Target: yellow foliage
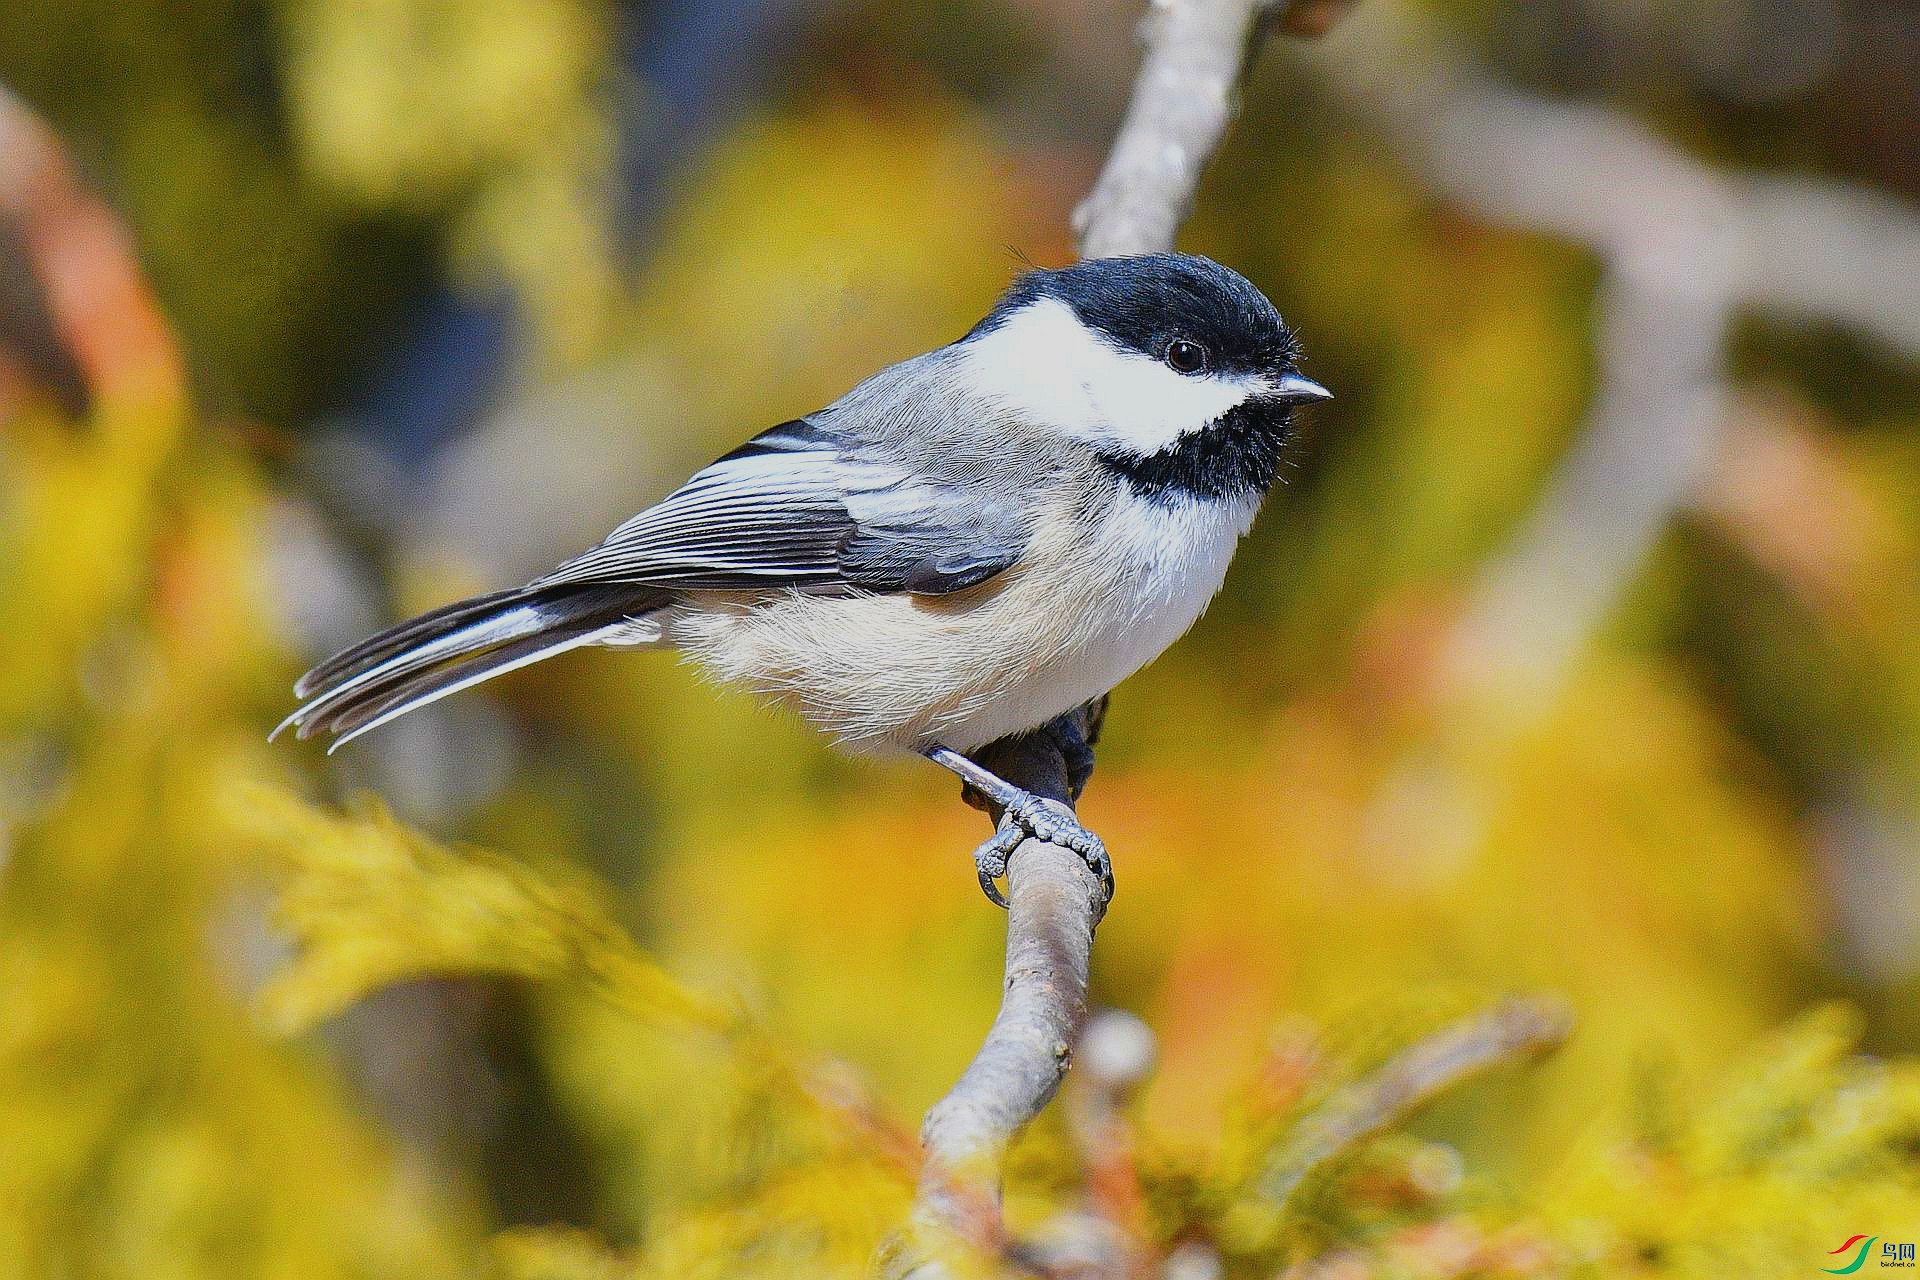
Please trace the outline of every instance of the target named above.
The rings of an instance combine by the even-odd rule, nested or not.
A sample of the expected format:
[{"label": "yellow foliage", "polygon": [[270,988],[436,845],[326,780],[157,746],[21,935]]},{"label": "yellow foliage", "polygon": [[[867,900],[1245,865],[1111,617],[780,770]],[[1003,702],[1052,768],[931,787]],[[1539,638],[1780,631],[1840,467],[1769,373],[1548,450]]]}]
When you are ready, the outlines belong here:
[{"label": "yellow foliage", "polygon": [[1920,1130],[1920,1068],[1857,1057],[1858,1019],[1840,1008],[1812,1011],[1747,1052],[1731,1073],[1708,1085],[1664,1079],[1651,1083],[1647,1110],[1633,1127],[1590,1142],[1539,1189],[1543,1221],[1594,1274],[1693,1277],[1736,1274],[1761,1278],[1805,1275],[1845,1239],[1861,1229],[1896,1242],[1920,1234],[1920,1163],[1914,1158],[1913,1135]]},{"label": "yellow foliage", "polygon": [[277,1025],[290,1032],[310,1027],[383,985],[413,977],[462,972],[502,973],[534,981],[564,978],[603,993],[624,1011],[643,1019],[719,1031],[738,1021],[731,1011],[686,992],[636,951],[584,886],[547,877],[478,850],[451,851],[403,828],[377,801],[367,800],[359,818],[342,819],[323,814],[283,794],[255,787],[234,800],[235,821],[248,835],[289,860],[291,873],[279,901],[279,922],[299,943],[299,958],[262,993],[263,1005]]},{"label": "yellow foliage", "polygon": [[[104,435],[41,438],[36,445],[58,468],[24,467],[6,473],[18,556],[5,608],[33,606],[13,592],[28,584],[60,628],[12,634],[16,646],[39,645],[30,699],[9,687],[8,753],[22,765],[10,781],[0,867],[0,1183],[0,1275],[204,1276],[242,1274],[449,1277],[475,1274],[479,1219],[465,1197],[403,1162],[342,1094],[327,1067],[309,1052],[260,1035],[243,992],[248,874],[208,803],[256,754],[234,750],[239,692],[269,649],[243,573],[230,573],[257,505],[237,503],[230,460],[157,484],[174,433],[166,413],[151,422],[101,425]],[[89,578],[63,557],[76,542],[124,568]],[[66,476],[87,501],[49,503]]]}]

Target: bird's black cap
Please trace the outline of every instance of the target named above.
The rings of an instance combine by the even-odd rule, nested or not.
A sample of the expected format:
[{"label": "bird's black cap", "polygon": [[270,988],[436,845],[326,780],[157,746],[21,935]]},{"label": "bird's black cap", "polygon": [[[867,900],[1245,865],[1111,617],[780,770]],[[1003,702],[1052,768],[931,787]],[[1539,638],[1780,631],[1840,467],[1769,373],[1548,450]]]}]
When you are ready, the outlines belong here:
[{"label": "bird's black cap", "polygon": [[1172,252],[1087,260],[1059,269],[1036,269],[1020,276],[972,333],[990,332],[1008,316],[1042,297],[1057,299],[1071,308],[1083,323],[1125,349],[1160,359],[1176,338],[1195,342],[1206,348],[1213,370],[1230,375],[1292,371],[1300,353],[1292,333],[1266,296],[1242,275],[1206,257]]}]

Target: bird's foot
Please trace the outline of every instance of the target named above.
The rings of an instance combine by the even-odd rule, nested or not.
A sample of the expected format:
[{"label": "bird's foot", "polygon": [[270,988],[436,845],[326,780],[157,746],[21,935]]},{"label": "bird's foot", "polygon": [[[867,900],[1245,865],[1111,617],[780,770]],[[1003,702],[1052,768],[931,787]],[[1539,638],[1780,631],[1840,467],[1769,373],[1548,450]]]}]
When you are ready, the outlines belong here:
[{"label": "bird's foot", "polygon": [[974,857],[981,887],[989,900],[1004,908],[1010,904],[996,882],[1006,873],[1010,856],[1023,840],[1030,837],[1066,848],[1081,857],[1102,882],[1104,901],[1111,901],[1115,888],[1111,861],[1100,838],[1080,823],[1068,805],[1019,790],[1005,805],[994,834],[976,849]]}]

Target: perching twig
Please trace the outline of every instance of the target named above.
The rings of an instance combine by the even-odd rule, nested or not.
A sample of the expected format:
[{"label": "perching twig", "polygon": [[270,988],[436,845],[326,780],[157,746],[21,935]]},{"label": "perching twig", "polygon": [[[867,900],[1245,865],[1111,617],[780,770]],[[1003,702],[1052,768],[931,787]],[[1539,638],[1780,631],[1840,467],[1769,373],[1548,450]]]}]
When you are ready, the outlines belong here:
[{"label": "perching twig", "polygon": [[[916,1222],[989,1246],[1004,1241],[998,1206],[1000,1159],[1006,1145],[1050,1100],[1063,1078],[1086,1015],[1088,965],[1093,933],[1105,903],[1100,881],[1077,855],[1062,847],[1029,839],[1016,848],[1009,864],[1006,986],[1001,1009],[978,1055],[949,1094],[929,1111],[922,1129],[926,1157]],[[1235,108],[1238,87],[1267,20],[1292,7],[1266,0],[1155,0],[1141,31],[1145,52],[1133,96],[1104,173],[1074,218],[1083,257],[1170,250],[1178,227],[1191,208],[1195,187]],[[1026,790],[1070,804],[1078,797],[1066,758],[1056,737],[1043,731],[995,744],[982,753],[981,762]],[[1310,5],[1312,22],[1302,30],[1323,29],[1339,6],[1324,0]],[[1089,730],[1096,729],[1102,703],[1079,712]]]},{"label": "perching twig", "polygon": [[1105,167],[1089,196],[1073,214],[1083,256],[1092,258],[1168,250],[1191,207],[1199,177],[1235,110],[1239,86],[1255,47],[1267,5],[1254,0],[1156,0],[1140,28],[1145,53],[1128,110]]},{"label": "perching twig", "polygon": [[1171,250],[1179,226],[1189,213],[1200,176],[1237,108],[1239,88],[1268,27],[1274,26],[1291,35],[1317,36],[1332,28],[1354,0],[1153,0],[1140,32],[1146,51],[1120,132],[1093,190],[1072,215],[1083,257],[1092,258]]},{"label": "perching twig", "polygon": [[[1105,887],[1081,857],[1061,846],[1029,839],[1016,848],[1007,871],[1009,901],[1004,995],[1001,1008],[979,1052],[951,1091],[927,1113],[921,1133],[926,1155],[916,1219],[923,1225],[955,1230],[977,1247],[1000,1245],[998,1170],[1005,1144],[1049,1102],[1064,1076],[1087,1012],[1088,965],[1094,928],[1105,905]],[[981,764],[1038,795],[1070,804],[1078,797],[1064,753],[1053,735],[1043,730],[995,743],[980,753]],[[1097,736],[1105,699],[1075,713],[1088,742]]]}]

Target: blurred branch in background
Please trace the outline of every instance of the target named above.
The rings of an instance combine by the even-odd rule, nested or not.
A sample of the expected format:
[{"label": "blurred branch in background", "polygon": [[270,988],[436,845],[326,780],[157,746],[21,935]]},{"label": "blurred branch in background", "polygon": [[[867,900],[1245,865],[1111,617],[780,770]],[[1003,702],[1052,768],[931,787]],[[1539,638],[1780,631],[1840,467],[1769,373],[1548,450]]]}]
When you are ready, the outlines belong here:
[{"label": "blurred branch in background", "polygon": [[1559,1047],[1571,1032],[1571,1012],[1559,1001],[1536,997],[1513,997],[1431,1035],[1402,1052],[1365,1079],[1340,1090],[1298,1126],[1287,1145],[1271,1155],[1261,1180],[1261,1192],[1281,1212],[1309,1174],[1352,1146],[1399,1123],[1442,1092],[1504,1062],[1543,1055]]},{"label": "blurred branch in background", "polygon": [[1723,359],[1729,325],[1743,307],[1765,308],[1847,324],[1903,355],[1920,355],[1920,216],[1884,194],[1838,183],[1717,171],[1663,140],[1634,118],[1608,107],[1552,101],[1497,83],[1404,3],[1368,5],[1323,55],[1332,83],[1353,109],[1376,122],[1429,183],[1488,220],[1561,236],[1598,254],[1604,269],[1596,321],[1600,388],[1574,451],[1512,546],[1487,569],[1455,634],[1450,664],[1457,680],[1517,681],[1523,707],[1550,702],[1568,664],[1637,572],[1657,536],[1694,493],[1727,412]]},{"label": "blurred branch in background", "polygon": [[[10,354],[21,363],[21,372],[48,392],[71,418],[83,416],[96,397],[180,394],[181,364],[171,335],[137,263],[131,239],[113,212],[80,185],[64,152],[50,131],[9,91],[0,86],[0,271],[0,360]],[[0,399],[7,393],[5,369],[0,366]]]},{"label": "blurred branch in background", "polygon": [[[1733,324],[1751,309],[1835,323],[1909,359],[1920,355],[1920,215],[1884,193],[1835,181],[1717,170],[1683,151],[1625,112],[1601,105],[1551,100],[1500,84],[1412,7],[1387,0],[1367,7],[1319,59],[1348,106],[1381,128],[1428,183],[1491,222],[1543,232],[1582,246],[1600,258],[1601,274],[1593,324],[1598,387],[1572,449],[1506,550],[1482,568],[1439,657],[1442,696],[1465,708],[1480,750],[1512,741],[1552,709],[1586,643],[1620,600],[1673,520],[1702,496],[1749,406],[1729,388],[1726,356]],[[1458,768],[1418,753],[1386,784],[1377,812],[1392,816],[1439,795],[1460,821],[1444,840],[1452,850],[1472,846],[1487,806]],[[1897,802],[1892,809],[1840,820],[1835,830],[1903,830],[1909,847],[1920,843],[1920,812]]]},{"label": "blurred branch in background", "polygon": [[[1768,388],[1737,392],[1694,506],[1708,527],[1781,585],[1787,597],[1806,610],[1829,646],[1846,656],[1849,682],[1897,689],[1920,652],[1920,620],[1913,603],[1920,594],[1920,566],[1903,537],[1900,498],[1860,463],[1824,416],[1812,416],[1791,392]],[[1920,747],[1903,723],[1911,704],[1898,696],[1865,700],[1854,723],[1801,725],[1802,736],[1813,744],[1833,734],[1849,747],[1835,758],[1810,745],[1809,753],[1824,760],[1815,798],[1815,842],[1847,957],[1875,981],[1898,984],[1920,976],[1920,918],[1911,907],[1920,896],[1920,815],[1913,800],[1920,785]]]}]

